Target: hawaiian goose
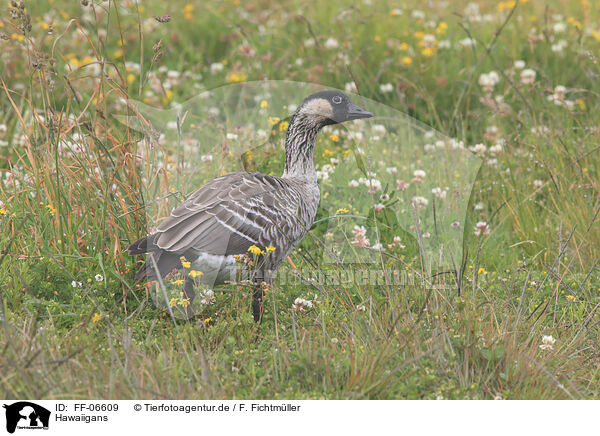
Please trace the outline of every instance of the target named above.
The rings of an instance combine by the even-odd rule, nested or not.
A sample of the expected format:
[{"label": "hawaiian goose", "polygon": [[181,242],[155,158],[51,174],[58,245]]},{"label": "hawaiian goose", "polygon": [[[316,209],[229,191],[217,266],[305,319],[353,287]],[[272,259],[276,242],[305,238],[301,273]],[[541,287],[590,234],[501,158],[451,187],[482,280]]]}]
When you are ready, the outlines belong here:
[{"label": "hawaiian goose", "polygon": [[[230,173],[214,179],[196,191],[165,220],[158,227],[156,232],[133,243],[129,248],[129,255],[153,253],[136,275],[136,280],[146,276],[148,281],[157,280],[182,267],[182,257],[191,262],[191,269],[203,272],[199,280],[212,285],[236,279],[239,264],[238,256],[247,255],[249,251],[261,249],[261,260],[256,262],[253,280],[255,284],[252,308],[255,321],[259,321],[262,315],[263,281],[270,284],[274,273],[293,249],[304,237],[312,225],[320,199],[320,194],[313,159],[313,151],[318,131],[325,126],[374,115],[353,104],[344,93],[336,91],[321,91],[307,97],[291,117],[286,135],[285,148],[285,165],[282,177],[243,172]],[[195,295],[194,279],[187,275],[183,290],[192,302]]]}]

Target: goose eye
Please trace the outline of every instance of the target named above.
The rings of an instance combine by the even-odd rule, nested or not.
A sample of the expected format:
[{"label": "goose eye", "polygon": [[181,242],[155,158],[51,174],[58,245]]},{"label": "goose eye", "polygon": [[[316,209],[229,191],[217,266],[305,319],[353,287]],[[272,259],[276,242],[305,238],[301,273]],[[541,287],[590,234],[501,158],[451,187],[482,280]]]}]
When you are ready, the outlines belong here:
[{"label": "goose eye", "polygon": [[340,96],[335,96],[332,98],[332,102],[336,104],[340,104],[342,101],[342,97]]}]

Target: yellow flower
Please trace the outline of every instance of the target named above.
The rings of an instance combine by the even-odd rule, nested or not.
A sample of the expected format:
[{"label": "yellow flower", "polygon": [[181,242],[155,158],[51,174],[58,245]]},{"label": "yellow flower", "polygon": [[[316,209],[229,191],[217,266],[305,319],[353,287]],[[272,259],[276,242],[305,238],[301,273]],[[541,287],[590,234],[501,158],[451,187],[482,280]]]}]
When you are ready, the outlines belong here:
[{"label": "yellow flower", "polygon": [[46,208],[47,208],[50,215],[54,215],[56,211],[54,207],[52,205],[48,204],[47,206],[46,204]]},{"label": "yellow flower", "polygon": [[567,295],[566,298],[569,301],[574,301],[576,297],[572,295]]},{"label": "yellow flower", "polygon": [[277,124],[280,120],[280,118],[276,117],[269,117],[269,122],[272,126],[273,125]]},{"label": "yellow flower", "polygon": [[97,323],[102,317],[100,314],[96,313],[95,313],[92,319],[93,323]]},{"label": "yellow flower", "polygon": [[183,285],[184,281],[183,279],[177,279],[179,280],[175,280],[171,282],[173,284],[177,286],[179,286]]},{"label": "yellow flower", "polygon": [[228,83],[236,83],[243,82],[247,80],[247,74],[243,72],[232,72],[228,74],[227,79],[226,79]]},{"label": "yellow flower", "polygon": [[412,58],[407,56],[402,58],[401,57],[400,61],[402,64],[407,65],[407,66],[412,64]]},{"label": "yellow flower", "polygon": [[334,134],[332,134],[331,136],[330,134],[330,139],[335,142],[337,142],[339,140],[339,136]]},{"label": "yellow flower", "polygon": [[345,208],[341,208],[339,209],[335,212],[335,216],[336,215],[343,213],[349,213],[349,210]]},{"label": "yellow flower", "polygon": [[190,20],[193,18],[193,14],[194,6],[191,4],[189,3],[184,6],[184,17],[186,20]]},{"label": "yellow flower", "polygon": [[7,215],[7,211],[3,208],[0,208],[0,215]]},{"label": "yellow flower", "polygon": [[414,33],[414,37],[420,39],[422,39],[425,35],[425,33],[421,31],[417,31]]},{"label": "yellow flower", "polygon": [[442,22],[439,23],[436,29],[436,33],[439,34],[443,34],[446,32],[448,25],[447,27],[447,23],[442,21]]},{"label": "yellow flower", "polygon": [[284,131],[287,130],[288,126],[289,126],[289,122],[285,121],[284,121],[280,123],[279,128],[280,131]]},{"label": "yellow flower", "polygon": [[193,270],[189,272],[189,275],[193,278],[200,277],[204,274],[202,273],[204,272]]},{"label": "yellow flower", "polygon": [[268,106],[268,102],[266,100],[262,100],[260,104],[260,108],[267,108]]},{"label": "yellow flower", "polygon": [[378,35],[377,34],[374,38],[374,39],[376,42],[380,42],[381,41],[381,37]]},{"label": "yellow flower", "polygon": [[135,75],[133,74],[128,74],[127,78],[127,82],[130,84],[134,82],[135,80]]},{"label": "yellow flower", "polygon": [[252,253],[254,255],[259,255],[263,253],[263,251],[258,247],[254,245],[253,245],[249,247],[248,252]]},{"label": "yellow flower", "polygon": [[407,51],[409,48],[408,44],[405,42],[404,42],[400,44],[398,48],[399,48],[399,50],[403,51]]},{"label": "yellow flower", "polygon": [[273,246],[269,246],[265,248],[267,253],[271,253],[275,251],[276,249],[277,248]]},{"label": "yellow flower", "polygon": [[421,52],[424,56],[429,57],[433,56],[435,54],[436,50],[436,48],[434,47],[425,47]]},{"label": "yellow flower", "polygon": [[123,56],[123,50],[121,49],[119,49],[115,51],[113,55],[115,59],[117,59]]},{"label": "yellow flower", "polygon": [[178,299],[176,298],[172,298],[169,302],[170,307],[173,307],[177,305]]},{"label": "yellow flower", "polygon": [[484,269],[486,268],[480,267],[477,272],[477,274],[487,274],[487,271]]},{"label": "yellow flower", "polygon": [[188,298],[182,298],[176,303],[181,306],[186,307],[190,304],[190,299]]},{"label": "yellow flower", "polygon": [[586,105],[583,99],[576,99],[575,103],[577,104],[582,111],[586,109]]},{"label": "yellow flower", "polygon": [[186,260],[185,256],[181,256],[180,258],[182,266],[185,268],[189,268],[191,267],[191,263],[190,262]]}]

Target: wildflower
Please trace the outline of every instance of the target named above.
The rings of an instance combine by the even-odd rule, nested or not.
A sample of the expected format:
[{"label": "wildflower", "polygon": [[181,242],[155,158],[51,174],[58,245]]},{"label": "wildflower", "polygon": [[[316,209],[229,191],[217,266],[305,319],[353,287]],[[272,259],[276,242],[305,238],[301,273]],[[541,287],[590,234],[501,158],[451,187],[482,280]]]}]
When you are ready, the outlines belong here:
[{"label": "wildflower", "polygon": [[204,305],[206,305],[213,304],[216,300],[215,301],[214,291],[210,289],[208,289],[201,293],[201,298],[200,303]]},{"label": "wildflower", "polygon": [[556,341],[550,334],[549,336],[543,335],[542,338],[542,344],[539,345],[540,348],[544,350],[553,350],[553,345],[554,345]]},{"label": "wildflower", "polygon": [[495,85],[500,81],[500,77],[496,71],[492,71],[486,74],[481,74],[478,80],[478,84],[482,87],[483,91],[490,94],[493,90]]},{"label": "wildflower", "polygon": [[102,282],[104,279],[102,275],[100,274],[96,274],[95,277],[95,281],[98,282]]},{"label": "wildflower", "polygon": [[191,262],[187,261],[185,257],[186,256],[181,256],[180,259],[181,263],[183,268],[187,268],[186,269],[191,267]]},{"label": "wildflower", "polygon": [[411,199],[411,203],[415,209],[424,209],[428,204],[428,200],[425,198],[421,196],[416,196]]},{"label": "wildflower", "polygon": [[193,18],[193,13],[194,7],[191,3],[187,3],[184,7],[184,18],[189,21],[190,20]]},{"label": "wildflower", "polygon": [[374,250],[380,250],[384,247],[383,246],[381,243],[378,243],[374,244],[371,248]]},{"label": "wildflower", "polygon": [[380,92],[383,93],[388,93],[393,91],[394,90],[394,86],[390,83],[385,83],[387,84],[381,84],[380,87]]},{"label": "wildflower", "polygon": [[335,216],[336,215],[343,213],[349,213],[349,210],[345,208],[341,208],[339,209],[335,212]]},{"label": "wildflower", "polygon": [[389,14],[391,15],[389,16],[398,16],[402,15],[403,11],[400,9],[392,9]]},{"label": "wildflower", "polygon": [[404,65],[408,66],[412,64],[412,58],[408,56],[407,56],[400,58],[400,63]]},{"label": "wildflower", "polygon": [[533,181],[533,186],[535,191],[540,191],[544,184],[545,183],[541,180],[537,179]]},{"label": "wildflower", "polygon": [[275,251],[276,249],[277,248],[273,246],[269,246],[265,248],[267,253],[271,253]]},{"label": "wildflower", "polygon": [[380,201],[385,202],[387,202],[389,199],[390,198],[388,194],[382,194],[380,197]]},{"label": "wildflower", "polygon": [[402,180],[398,179],[396,182],[396,184],[397,190],[402,191],[403,191],[409,187],[410,185],[409,183],[405,182]]},{"label": "wildflower", "polygon": [[327,39],[324,45],[325,47],[326,48],[332,50],[330,49],[335,49],[339,47],[339,44],[337,40],[331,37]]},{"label": "wildflower", "polygon": [[312,301],[301,298],[296,298],[293,305],[292,304],[292,309],[297,312],[303,312],[313,307],[313,305]]},{"label": "wildflower", "polygon": [[339,342],[338,338],[334,337],[335,338],[331,338],[331,343],[333,344],[337,344]]},{"label": "wildflower", "polygon": [[480,274],[487,274],[487,271],[484,269],[486,268],[480,267],[477,272],[478,276]]},{"label": "wildflower", "polygon": [[178,299],[179,298],[172,298],[169,302],[169,306],[171,307],[175,307],[177,305]]},{"label": "wildflower", "polygon": [[337,142],[339,140],[339,136],[337,135],[332,134],[331,136],[330,134],[330,139],[335,142]]},{"label": "wildflower", "polygon": [[471,38],[465,38],[461,40],[460,39],[459,44],[462,46],[466,48],[468,48],[473,46],[476,44],[476,40],[475,40]]},{"label": "wildflower", "polygon": [[347,82],[344,87],[345,91],[348,93],[355,93],[357,92],[357,88],[355,83],[353,82]]},{"label": "wildflower", "polygon": [[77,281],[72,281],[71,284],[72,287],[75,288],[79,287],[80,288],[82,287],[82,283]]},{"label": "wildflower", "polygon": [[459,221],[455,221],[450,224],[451,227],[456,228],[460,227],[460,223]]},{"label": "wildflower", "polygon": [[359,186],[359,182],[355,180],[351,180],[348,184],[348,186],[354,188]]},{"label": "wildflower", "polygon": [[203,272],[194,270],[192,270],[189,272],[189,276],[193,278],[200,277],[203,275]]},{"label": "wildflower", "polygon": [[365,312],[366,310],[366,309],[365,305],[361,304],[356,307],[357,311]]},{"label": "wildflower", "polygon": [[415,170],[413,173],[413,175],[415,178],[422,179],[426,176],[426,172],[422,170]]},{"label": "wildflower", "polygon": [[524,84],[528,85],[534,83],[536,78],[536,71],[535,71],[531,69],[525,69],[520,72],[521,83]]},{"label": "wildflower", "polygon": [[252,253],[254,255],[258,255],[263,254],[263,251],[258,247],[254,245],[253,245],[248,248],[248,252]]},{"label": "wildflower", "polygon": [[210,72],[213,74],[215,74],[222,71],[224,69],[224,65],[220,62],[216,62],[218,63],[212,63],[210,66]]},{"label": "wildflower", "polygon": [[521,60],[517,60],[513,62],[515,63],[513,64],[515,69],[519,69],[520,70],[524,68],[526,64],[525,61]]},{"label": "wildflower", "polygon": [[238,83],[243,82],[247,80],[247,74],[243,72],[232,72],[227,76],[226,81],[229,83]]},{"label": "wildflower", "polygon": [[573,301],[577,298],[573,295],[567,295],[566,298],[569,301]]},{"label": "wildflower", "polygon": [[379,203],[375,205],[374,204],[374,208],[375,212],[380,213],[385,209],[385,205],[383,203]]},{"label": "wildflower", "polygon": [[390,174],[396,174],[398,171],[397,167],[388,167],[387,169],[386,167],[386,172]]},{"label": "wildflower", "polygon": [[485,235],[489,235],[490,231],[490,229],[487,223],[482,221],[481,221],[476,224],[474,234],[477,236]]},{"label": "wildflower", "polygon": [[50,204],[49,204],[45,206],[47,207],[45,208],[47,208],[50,215],[54,215],[56,211],[54,207]]},{"label": "wildflower", "polygon": [[437,187],[432,189],[432,194],[433,194],[437,197],[443,200],[444,199],[445,199],[447,195],[447,191],[442,189],[441,187]]},{"label": "wildflower", "polygon": [[171,282],[173,284],[177,286],[179,286],[183,285],[184,281],[183,279],[177,279],[179,280],[175,280]]},{"label": "wildflower", "polygon": [[202,155],[201,157],[201,161],[204,162],[212,162],[213,158],[213,156],[211,155]]},{"label": "wildflower", "polygon": [[94,313],[94,317],[92,318],[92,322],[95,324],[102,319],[102,316],[98,313]]},{"label": "wildflower", "polygon": [[353,246],[362,247],[367,247],[371,244],[368,238],[366,238],[366,230],[364,226],[359,226],[355,225],[353,230],[352,231],[354,238],[351,242]]}]

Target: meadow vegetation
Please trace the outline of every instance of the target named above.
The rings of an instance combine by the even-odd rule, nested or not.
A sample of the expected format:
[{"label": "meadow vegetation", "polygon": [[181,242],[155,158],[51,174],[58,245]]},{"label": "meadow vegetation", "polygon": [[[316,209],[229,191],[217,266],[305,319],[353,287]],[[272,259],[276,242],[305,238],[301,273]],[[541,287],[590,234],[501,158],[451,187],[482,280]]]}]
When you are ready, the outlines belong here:
[{"label": "meadow vegetation", "polygon": [[[0,393],[3,398],[357,399],[596,399],[599,391],[600,195],[600,85],[600,12],[591,0],[447,2],[344,0],[329,2],[238,0],[196,2],[145,0],[98,1],[18,0],[0,6]],[[147,149],[148,134],[125,124],[114,115],[140,116],[130,99],[158,109],[169,109],[202,92],[233,84],[269,79],[314,83],[355,93],[386,105],[426,126],[446,145],[472,154],[481,160],[464,219],[453,223],[461,234],[463,256],[454,269],[432,276],[421,271],[419,246],[407,232],[382,231],[376,241],[365,222],[389,225],[389,212],[402,213],[402,195],[432,176],[413,161],[389,154],[382,172],[367,172],[352,142],[361,141],[365,149],[382,138],[395,138],[390,128],[328,130],[320,135],[316,155],[323,198],[337,192],[334,208],[320,210],[310,235],[291,256],[301,275],[275,284],[267,294],[265,319],[256,325],[250,312],[251,294],[244,282],[204,291],[197,318],[189,322],[171,314],[186,306],[176,293],[177,277],[168,278],[174,293],[164,305],[151,288],[133,280],[142,259],[128,256],[125,248],[157,224],[150,216],[163,217],[201,182],[240,166],[279,175],[283,164],[284,116],[297,99],[276,103],[266,95],[253,102],[268,129],[230,130],[224,102],[207,108],[207,115],[188,120],[187,137],[177,123],[157,132],[152,155]],[[340,266],[314,256],[316,246],[327,245],[335,215],[363,216],[347,229],[349,245],[381,252],[380,271],[403,270],[416,279],[406,283],[333,284],[310,272],[339,270]],[[344,162],[353,162],[358,170],[344,181],[344,191],[336,191],[335,174]],[[424,207],[447,198],[442,185],[416,201]],[[219,138],[193,164],[187,155],[210,137]],[[361,210],[353,200],[360,193],[374,200]],[[419,152],[434,153],[436,140]],[[292,278],[289,263],[279,273]],[[241,155],[266,140],[269,145]]]}]

